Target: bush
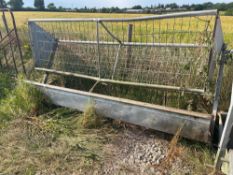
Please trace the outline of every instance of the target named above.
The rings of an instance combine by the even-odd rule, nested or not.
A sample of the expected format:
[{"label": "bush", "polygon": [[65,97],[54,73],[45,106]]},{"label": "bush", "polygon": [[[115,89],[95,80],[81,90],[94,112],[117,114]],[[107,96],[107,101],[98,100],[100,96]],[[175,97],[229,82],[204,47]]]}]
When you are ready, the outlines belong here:
[{"label": "bush", "polygon": [[233,16],[233,9],[228,9],[225,13],[226,16]]}]

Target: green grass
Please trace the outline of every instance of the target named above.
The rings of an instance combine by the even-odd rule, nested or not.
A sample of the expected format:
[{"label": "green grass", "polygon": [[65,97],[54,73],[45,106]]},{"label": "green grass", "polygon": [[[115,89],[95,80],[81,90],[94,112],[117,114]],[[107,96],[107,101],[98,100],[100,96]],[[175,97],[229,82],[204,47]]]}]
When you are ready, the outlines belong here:
[{"label": "green grass", "polygon": [[104,126],[98,129],[86,129],[79,126],[78,119],[82,115],[78,112],[63,108],[59,108],[37,117],[32,117],[27,119],[19,118],[11,121],[5,129],[1,131],[0,144],[0,173],[13,174],[17,173],[22,174],[34,174],[39,171],[45,171],[46,174],[50,174],[55,172],[69,174],[82,171],[88,173],[93,172],[101,168],[101,162],[104,158],[104,152],[102,152],[102,147],[112,139],[116,132],[115,131]]},{"label": "green grass", "polygon": [[[35,174],[39,172],[46,174],[58,173],[59,174],[73,174],[71,173],[91,174],[102,171],[103,165],[112,155],[104,151],[106,146],[118,143],[124,131],[120,124],[109,122],[109,120],[96,116],[93,103],[90,101],[87,105],[84,113],[69,109],[63,108],[51,108],[48,111],[43,104],[45,104],[43,97],[36,89],[24,83],[23,78],[16,79],[12,78],[10,82],[14,82],[14,86],[6,89],[5,97],[1,99],[0,114],[0,173],[7,174]],[[196,175],[211,171],[206,164],[212,164],[214,152],[208,146],[201,144],[195,144],[191,142],[183,141],[177,145],[177,150],[181,150],[178,155],[185,166],[190,168]],[[181,170],[174,170],[174,175],[176,172],[180,174]],[[5,115],[8,117],[6,121],[2,119],[6,119]],[[128,171],[123,169],[121,172]]]},{"label": "green grass", "polygon": [[195,174],[203,175],[204,174],[210,174],[210,172],[213,172],[213,168],[210,167],[214,164],[214,163],[216,151],[213,147],[204,144],[191,142],[186,140],[182,140],[180,143],[181,146],[183,150],[182,149],[183,155],[182,153],[182,158],[187,166],[193,166]]},{"label": "green grass", "polygon": [[0,86],[0,99],[4,98],[8,92],[12,87],[13,85],[12,86],[11,76],[8,74],[0,72],[0,83],[1,81]]},{"label": "green grass", "polygon": [[[5,92],[0,101],[0,167],[0,173],[7,174],[34,174],[38,171],[45,170],[44,173],[65,172],[69,174],[73,172],[80,172],[81,169],[86,172],[94,171],[93,167],[100,168],[101,164],[99,163],[102,159],[104,154],[101,150],[102,145],[112,139],[110,135],[115,133],[115,131],[105,127],[99,128],[101,123],[98,123],[98,130],[94,129],[97,125],[94,123],[97,121],[95,113],[92,106],[88,106],[86,111],[83,115],[79,112],[63,108],[50,108],[49,112],[46,112],[50,104],[46,101],[41,93],[33,87],[24,82],[24,78],[20,76],[17,80],[14,77],[10,78],[6,75],[2,73],[0,77],[2,84],[1,92]],[[9,84],[14,84],[11,86],[9,88]],[[92,129],[85,129],[87,128],[94,128]]]},{"label": "green grass", "polygon": [[[42,109],[43,111],[43,101],[44,99],[42,93],[41,93],[34,87],[24,82],[23,77],[21,76],[16,80],[13,78],[3,78],[7,75],[2,74],[1,76],[0,74],[1,80],[1,84],[7,86],[11,86],[9,85],[14,84],[15,87],[11,90],[12,89],[8,87],[2,88],[4,92],[3,95],[4,95],[0,100],[0,120],[9,119],[19,117],[25,117],[34,115],[39,114]],[[11,83],[14,82],[16,83]]]}]

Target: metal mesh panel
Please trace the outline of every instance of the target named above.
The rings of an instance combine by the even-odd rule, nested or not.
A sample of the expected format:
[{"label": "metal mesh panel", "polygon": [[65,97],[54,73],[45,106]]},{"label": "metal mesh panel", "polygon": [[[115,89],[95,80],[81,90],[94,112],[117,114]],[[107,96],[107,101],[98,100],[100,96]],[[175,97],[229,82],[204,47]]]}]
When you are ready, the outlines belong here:
[{"label": "metal mesh panel", "polygon": [[36,66],[45,70],[50,70],[74,73],[76,75],[83,75],[91,79],[102,81],[133,83],[140,85],[150,85],[169,86],[204,90],[208,75],[209,63],[214,40],[213,40],[216,17],[216,11],[208,11],[204,13],[182,13],[174,15],[166,15],[143,18],[125,19],[61,19],[29,20],[29,27],[33,53],[36,60]]}]

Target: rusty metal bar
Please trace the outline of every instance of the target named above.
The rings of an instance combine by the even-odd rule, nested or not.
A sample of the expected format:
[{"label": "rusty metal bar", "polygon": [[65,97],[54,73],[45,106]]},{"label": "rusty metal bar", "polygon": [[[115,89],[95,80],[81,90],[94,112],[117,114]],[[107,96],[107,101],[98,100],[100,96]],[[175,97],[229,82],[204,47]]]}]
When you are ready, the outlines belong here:
[{"label": "rusty metal bar", "polygon": [[[2,13],[2,18],[4,26],[6,30],[6,35],[3,37],[1,32],[1,38],[0,42],[1,46],[0,47],[3,51],[6,62],[6,65],[8,65],[8,64],[5,47],[7,47],[9,44],[10,50],[10,51],[13,62],[15,68],[16,74],[18,74],[18,70],[16,62],[16,60],[13,48],[14,48],[14,45],[12,44],[16,44],[19,53],[19,57],[23,71],[23,72],[27,77],[26,72],[26,71],[23,60],[23,55],[20,43],[18,34],[15,20],[13,12],[9,9],[0,9],[0,10]],[[12,21],[13,29],[10,30],[8,24],[6,17],[6,12],[9,12],[10,16]],[[2,44],[7,38],[9,42]]]},{"label": "rusty metal bar", "polygon": [[21,63],[23,70],[24,74],[27,76],[26,69],[24,65],[23,59],[23,55],[20,42],[17,29],[14,15],[12,11],[10,9],[9,12],[11,16],[14,29],[15,33],[17,46],[19,50],[19,54]]},{"label": "rusty metal bar", "polygon": [[[8,62],[5,49],[3,49],[3,53],[5,60],[6,66],[10,66],[8,64]],[[2,38],[2,32],[0,30],[0,38],[2,41],[3,36]]]},{"label": "rusty metal bar", "polygon": [[8,34],[3,37],[1,37],[0,45],[3,41],[4,43],[4,40],[8,39],[10,37],[11,39],[12,36],[11,35],[14,31],[14,29],[13,29],[9,31]]},{"label": "rusty metal bar", "polygon": [[101,22],[96,22],[100,24],[101,24],[101,25],[110,36],[114,39],[120,44],[122,44],[122,41],[118,38],[105,26],[103,22],[99,21]]},{"label": "rusty metal bar", "polygon": [[0,45],[0,49],[4,49],[10,44],[14,44],[15,38],[11,37],[10,37],[7,42],[8,43],[2,43],[4,44]]},{"label": "rusty metal bar", "polygon": [[10,40],[10,36],[9,32],[10,32],[6,18],[5,13],[5,11],[3,11],[2,15],[3,23],[7,32],[7,35],[9,39],[9,44],[11,52],[12,60],[13,58],[13,62],[15,69],[17,75],[18,73],[18,71],[15,58],[13,49],[12,42]]}]

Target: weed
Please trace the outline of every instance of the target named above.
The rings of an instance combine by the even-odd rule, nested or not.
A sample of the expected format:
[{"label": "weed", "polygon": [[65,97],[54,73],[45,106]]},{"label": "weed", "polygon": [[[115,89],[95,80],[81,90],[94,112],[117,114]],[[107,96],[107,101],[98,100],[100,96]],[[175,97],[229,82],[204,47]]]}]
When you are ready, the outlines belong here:
[{"label": "weed", "polygon": [[36,117],[18,118],[10,121],[6,127],[0,133],[0,172],[8,174],[34,174],[39,171],[43,174],[49,174],[62,172],[65,174],[71,174],[74,172],[87,172],[91,175],[91,172],[99,169],[103,158],[102,146],[107,142],[108,133],[103,129],[96,130],[94,129],[85,129],[77,127],[76,122],[79,118],[81,114],[79,112],[64,108],[57,108],[46,114]]},{"label": "weed", "polygon": [[80,127],[87,128],[87,129],[96,128],[100,128],[103,124],[103,118],[100,117],[96,115],[96,114],[93,102],[89,102],[86,107],[83,114],[81,116],[78,122]]},{"label": "weed", "polygon": [[13,79],[9,74],[3,73],[0,72],[0,100],[5,97],[9,90],[12,89],[13,85],[14,85],[14,81],[12,81]]},{"label": "weed", "polygon": [[171,167],[171,165],[176,158],[180,156],[182,152],[182,148],[177,145],[180,138],[180,135],[182,131],[183,127],[180,127],[177,131],[175,135],[173,137],[170,143],[169,149],[167,154],[166,156],[159,165],[154,165],[156,169],[160,170],[162,173],[163,174],[167,174],[163,171],[168,169],[167,168],[167,167]]},{"label": "weed", "polygon": [[183,149],[183,153],[181,156],[182,159],[184,163],[185,164],[190,167],[192,167],[194,172],[198,175],[208,174],[208,173],[213,171],[213,168],[208,165],[213,165],[214,161],[215,150],[209,146],[204,144],[199,143],[195,143],[188,141],[182,140],[181,145]]},{"label": "weed", "polygon": [[30,85],[24,82],[23,76],[19,76],[17,80],[15,88],[11,91],[10,91],[5,95],[6,97],[0,101],[1,104],[0,109],[0,113],[1,119],[6,118],[10,119],[8,118],[14,117],[12,118],[19,117],[26,117],[38,114],[42,109],[43,111],[42,103],[44,99],[43,95],[37,89]]}]

